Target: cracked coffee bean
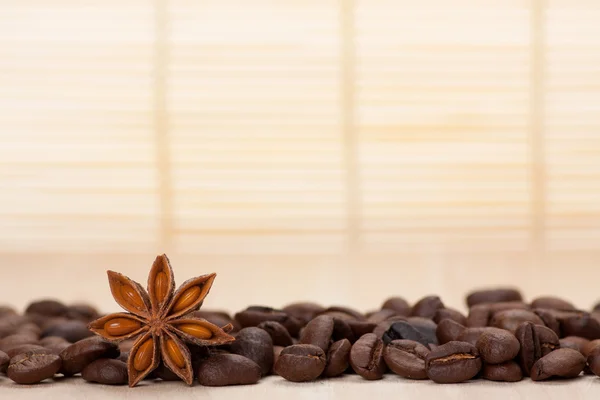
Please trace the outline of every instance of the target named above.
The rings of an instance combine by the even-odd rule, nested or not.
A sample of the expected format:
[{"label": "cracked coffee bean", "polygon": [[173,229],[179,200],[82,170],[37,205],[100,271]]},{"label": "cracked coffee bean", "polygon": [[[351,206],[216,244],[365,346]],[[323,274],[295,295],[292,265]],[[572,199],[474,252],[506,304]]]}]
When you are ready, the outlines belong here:
[{"label": "cracked coffee bean", "polygon": [[426,368],[428,377],[433,381],[439,383],[460,383],[471,379],[478,374],[482,366],[482,361],[475,346],[465,342],[451,341],[432,350],[426,358]]},{"label": "cracked coffee bean", "polygon": [[426,358],[430,352],[428,348],[417,342],[409,340],[393,340],[384,348],[384,360],[389,369],[396,374],[405,378],[418,380],[423,379],[427,379],[426,362]]},{"label": "cracked coffee bean", "polygon": [[525,375],[529,376],[534,365],[538,360],[559,348],[560,344],[558,337],[555,332],[548,328],[540,325],[537,325],[527,322],[520,325],[516,332],[516,336],[520,344],[520,349],[518,357],[518,361]]},{"label": "cracked coffee bean", "polygon": [[350,352],[350,364],[355,372],[368,380],[377,380],[382,378],[384,373],[385,373],[386,367],[383,357],[384,342],[373,333],[370,333],[363,336],[354,343]]},{"label": "cracked coffee bean", "polygon": [[297,344],[283,349],[275,366],[275,372],[287,380],[295,382],[305,382],[315,380],[322,374],[325,368],[327,360],[323,351],[320,347],[308,344]]}]

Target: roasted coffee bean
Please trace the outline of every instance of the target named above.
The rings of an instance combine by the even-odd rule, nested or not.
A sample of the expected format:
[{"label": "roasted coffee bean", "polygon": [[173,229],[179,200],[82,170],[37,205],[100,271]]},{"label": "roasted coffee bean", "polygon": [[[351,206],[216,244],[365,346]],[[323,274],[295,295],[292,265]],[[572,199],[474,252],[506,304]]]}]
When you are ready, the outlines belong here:
[{"label": "roasted coffee bean", "polygon": [[60,372],[66,376],[70,376],[81,372],[87,365],[96,360],[102,358],[114,358],[118,357],[119,353],[118,347],[114,344],[105,341],[99,337],[96,336],[84,339],[68,347],[59,354],[62,361],[62,365]]},{"label": "roasted coffee bean", "polygon": [[79,320],[85,322],[91,322],[96,319],[100,317],[100,315],[95,307],[87,304],[74,304],[67,307],[66,317],[69,319]]},{"label": "roasted coffee bean", "polygon": [[348,339],[353,344],[357,339],[352,329],[349,324],[348,320],[336,317],[333,317],[334,325],[332,336],[332,341],[337,341],[343,339]]},{"label": "roasted coffee bean", "polygon": [[248,327],[240,330],[236,335],[236,340],[230,344],[230,349],[231,353],[237,354],[248,358],[258,364],[261,369],[261,372],[263,376],[268,374],[271,370],[273,365],[273,343],[269,334],[262,329],[255,327]]},{"label": "roasted coffee bean", "polygon": [[266,331],[271,337],[274,345],[286,347],[293,344],[293,340],[289,333],[285,327],[279,323],[274,321],[265,321],[260,323],[257,327]]},{"label": "roasted coffee bean", "polygon": [[8,315],[0,319],[0,339],[10,335],[17,333],[25,324],[30,323],[29,318],[24,316],[18,315]]},{"label": "roasted coffee bean", "polygon": [[11,359],[16,356],[24,353],[31,352],[41,351],[45,353],[49,353],[48,349],[45,348],[41,346],[32,344],[22,344],[24,345],[19,345],[6,349],[6,353]]},{"label": "roasted coffee bean", "polygon": [[490,327],[473,327],[464,329],[462,333],[459,336],[457,340],[462,342],[471,343],[474,347],[482,334],[490,329]]},{"label": "roasted coffee bean", "polygon": [[538,381],[548,379],[553,377],[568,378],[573,378],[578,376],[583,370],[586,364],[586,358],[578,351],[571,349],[558,349],[539,359],[533,366],[531,372],[531,380]]},{"label": "roasted coffee bean", "polygon": [[331,315],[331,316],[347,320],[348,319],[352,319],[360,321],[366,320],[366,317],[360,312],[354,309],[348,307],[340,306],[331,306],[321,313],[320,315]]},{"label": "roasted coffee bean", "polygon": [[435,382],[440,383],[457,383],[466,381],[476,376],[482,367],[482,362],[475,346],[465,342],[452,341],[438,347],[427,355],[426,360],[426,369],[428,377]]},{"label": "roasted coffee bean", "polygon": [[334,318],[328,315],[320,315],[309,322],[302,331],[299,341],[300,344],[311,344],[320,347],[325,352],[328,350],[334,329]]},{"label": "roasted coffee bean", "polygon": [[483,361],[489,364],[499,364],[513,359],[518,355],[520,348],[520,343],[514,335],[508,331],[496,328],[490,328],[482,333],[476,343],[477,349]]},{"label": "roasted coffee bean", "polygon": [[327,353],[327,361],[323,376],[328,377],[335,377],[341,375],[348,369],[350,353],[352,345],[348,339],[342,339],[331,344]]},{"label": "roasted coffee bean", "polygon": [[[587,364],[592,373],[598,376],[600,376],[600,347],[595,347],[589,354],[587,358]],[[0,360],[1,358],[1,353],[0,355]]]},{"label": "roasted coffee bean", "polygon": [[71,346],[71,343],[63,339],[62,341],[55,340],[46,344],[42,344],[40,341],[40,345],[43,345],[43,347],[47,349],[54,354],[60,355],[60,353],[68,347]]},{"label": "roasted coffee bean", "polygon": [[386,300],[383,304],[381,308],[384,309],[390,309],[395,311],[399,315],[404,316],[408,316],[411,314],[412,308],[409,304],[404,298],[400,297],[391,297]]},{"label": "roasted coffee bean", "polygon": [[459,311],[451,308],[442,308],[437,310],[432,320],[438,325],[443,319],[450,319],[462,325],[466,325],[467,321],[466,316]]},{"label": "roasted coffee bean", "polygon": [[46,327],[42,333],[42,337],[53,336],[61,337],[72,343],[74,343],[85,338],[93,336],[93,333],[88,328],[85,322],[77,320],[72,320],[54,324]]},{"label": "roasted coffee bean", "polygon": [[521,380],[523,376],[522,371],[520,367],[516,362],[512,361],[508,361],[500,364],[484,364],[482,369],[481,378],[493,381],[508,382],[516,382]]},{"label": "roasted coffee bean", "polygon": [[556,318],[554,313],[552,309],[547,309],[537,308],[532,311],[541,318],[545,326],[553,330],[559,337],[561,336],[560,323]]},{"label": "roasted coffee bean", "polygon": [[235,320],[238,321],[242,328],[249,327],[255,327],[262,322],[267,321],[275,321],[280,323],[287,329],[291,336],[296,337],[304,324],[301,321],[281,310],[277,310],[269,307],[256,306],[252,306],[244,310],[235,314]]},{"label": "roasted coffee bean", "polygon": [[61,366],[61,358],[55,354],[38,352],[28,352],[16,356],[12,358],[7,369],[7,376],[16,383],[23,384],[34,384],[53,377],[59,370]]},{"label": "roasted coffee bean", "polygon": [[0,351],[0,373],[5,373],[7,368],[10,361],[10,357],[5,353],[2,351]]},{"label": "roasted coffee bean", "polygon": [[352,331],[354,336],[358,338],[362,336],[367,333],[372,333],[377,324],[363,320],[346,320],[347,323]]},{"label": "roasted coffee bean", "polygon": [[600,339],[596,339],[591,341],[584,345],[582,354],[587,357],[595,348],[600,347]]},{"label": "roasted coffee bean", "polygon": [[430,351],[428,348],[417,342],[409,340],[393,340],[384,348],[384,360],[389,369],[396,374],[409,379],[427,379],[427,375],[425,363],[426,358]]},{"label": "roasted coffee bean", "polygon": [[20,334],[31,334],[35,335],[39,337],[41,336],[41,330],[36,324],[32,323],[26,323],[18,327],[15,333]]},{"label": "roasted coffee bean", "polygon": [[426,296],[413,305],[411,312],[411,316],[415,316],[420,317],[432,319],[435,315],[436,311],[439,309],[445,308],[441,300],[438,296]]},{"label": "roasted coffee bean", "polygon": [[518,360],[524,374],[530,375],[534,364],[541,358],[559,348],[560,344],[558,337],[552,330],[546,327],[527,322],[520,325],[516,332],[516,336],[520,344],[520,350]]},{"label": "roasted coffee bean", "polygon": [[576,336],[568,336],[560,339],[560,348],[570,348],[576,350],[585,355],[585,347],[591,342],[587,339]]},{"label": "roasted coffee bean", "polygon": [[27,308],[25,312],[27,314],[38,314],[47,317],[54,317],[65,316],[68,310],[67,306],[60,302],[55,300],[48,299],[34,302],[30,304]]},{"label": "roasted coffee bean", "polygon": [[521,293],[517,290],[512,288],[496,288],[498,289],[480,290],[469,293],[466,299],[467,306],[471,307],[477,304],[486,303],[508,302],[513,301],[522,301]]},{"label": "roasted coffee bean", "polygon": [[369,333],[358,339],[353,345],[350,352],[350,363],[354,371],[365,379],[372,380],[381,379],[386,370],[386,366],[383,357],[384,342],[373,333]]},{"label": "roasted coffee bean", "polygon": [[15,333],[17,334],[10,335],[0,340],[0,350],[4,351],[5,350],[21,345],[30,344],[39,344],[38,337],[37,335],[28,333]]},{"label": "roasted coffee bean", "polygon": [[281,346],[273,346],[273,353],[274,357],[273,359],[274,361],[273,366],[271,370],[271,374],[276,374],[274,370],[274,366],[279,358],[281,351],[285,348]]},{"label": "roasted coffee bean", "polygon": [[255,384],[261,379],[261,367],[253,361],[240,355],[222,353],[224,354],[214,354],[200,364],[197,370],[197,378],[199,383],[204,386],[218,386],[241,385]]},{"label": "roasted coffee bean", "polygon": [[518,309],[523,309],[528,310],[530,309],[529,305],[519,301],[512,301],[508,302],[488,303],[483,303],[475,305],[470,308],[466,326],[471,327],[484,327],[489,325],[491,317],[496,313],[500,311]]},{"label": "roasted coffee bean", "polygon": [[525,322],[530,322],[537,325],[544,325],[543,320],[533,312],[528,310],[514,309],[510,310],[507,310],[496,312],[490,320],[490,326],[507,330],[514,334],[519,326],[520,325]]},{"label": "roasted coffee bean", "polygon": [[460,336],[462,335],[466,328],[466,327],[450,319],[444,319],[438,323],[436,330],[436,335],[439,344],[444,344],[451,341],[457,341]]},{"label": "roasted coffee bean", "polygon": [[387,344],[394,340],[401,340],[401,339],[414,341],[426,346],[430,343],[429,341],[421,332],[406,321],[400,321],[395,323],[384,333],[382,338],[384,343]]},{"label": "roasted coffee bean", "polygon": [[368,314],[367,317],[367,321],[373,323],[378,324],[390,318],[398,315],[399,314],[395,311],[390,309],[383,309]]},{"label": "roasted coffee bean", "polygon": [[275,372],[287,380],[295,382],[303,382],[315,380],[323,373],[326,365],[326,359],[325,354],[320,347],[308,344],[296,344],[283,349],[275,366]]},{"label": "roasted coffee bean", "polygon": [[586,312],[572,312],[568,313],[565,312],[558,314],[557,318],[560,323],[563,336],[577,336],[592,340],[600,338],[600,322],[597,320],[590,314]]},{"label": "roasted coffee bean", "polygon": [[573,304],[567,301],[557,297],[551,296],[542,296],[535,299],[531,302],[531,307],[534,308],[550,309],[567,311],[576,310]]},{"label": "roasted coffee bean", "polygon": [[294,303],[288,305],[281,310],[285,312],[289,315],[301,321],[304,326],[306,324],[313,319],[319,314],[325,311],[325,307],[315,303],[309,302],[300,302]]},{"label": "roasted coffee bean", "polygon": [[393,316],[379,323],[375,328],[372,333],[381,338],[386,331],[390,328],[393,323],[401,321],[407,321],[407,317],[401,316]]},{"label": "roasted coffee bean", "polygon": [[109,385],[124,385],[128,383],[128,377],[127,364],[124,362],[117,359],[105,359],[99,359],[94,361],[85,367],[82,372],[82,377],[85,381]]}]

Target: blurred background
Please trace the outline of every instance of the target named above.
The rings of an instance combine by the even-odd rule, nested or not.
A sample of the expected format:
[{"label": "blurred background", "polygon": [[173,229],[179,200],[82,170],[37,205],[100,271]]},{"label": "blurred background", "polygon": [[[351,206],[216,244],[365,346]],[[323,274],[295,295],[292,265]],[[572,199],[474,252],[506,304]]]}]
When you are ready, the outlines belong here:
[{"label": "blurred background", "polygon": [[108,311],[115,309],[104,271],[117,270],[144,284],[155,254],[168,253],[179,284],[189,277],[215,271],[219,274],[205,307],[238,310],[249,304],[283,305],[303,298],[329,304],[347,304],[363,310],[377,308],[388,295],[403,295],[412,302],[427,294],[438,293],[448,306],[463,307],[465,292],[476,287],[506,285],[521,287],[528,299],[543,293],[567,297],[584,309],[600,298],[600,2],[593,0],[0,0],[0,252],[2,256],[0,298],[20,308],[36,297],[56,297],[68,302],[85,299]]}]

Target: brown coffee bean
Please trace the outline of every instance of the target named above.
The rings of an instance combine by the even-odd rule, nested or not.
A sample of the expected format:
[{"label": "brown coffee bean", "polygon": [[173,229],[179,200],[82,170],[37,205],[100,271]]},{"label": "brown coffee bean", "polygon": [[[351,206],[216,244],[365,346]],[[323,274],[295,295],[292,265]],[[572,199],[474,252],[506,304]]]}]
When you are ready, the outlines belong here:
[{"label": "brown coffee bean", "polygon": [[490,328],[482,333],[476,343],[477,349],[483,361],[489,364],[500,364],[511,360],[518,355],[520,348],[520,343],[514,335],[508,331],[496,328]]},{"label": "brown coffee bean", "polygon": [[29,318],[24,316],[18,315],[8,315],[0,319],[0,339],[5,337],[16,333],[21,328],[26,324],[29,323]]},{"label": "brown coffee bean", "polygon": [[323,373],[326,365],[326,359],[325,354],[320,347],[308,344],[298,344],[287,347],[281,352],[275,368],[275,372],[287,380],[295,382],[303,382],[315,380]]},{"label": "brown coffee bean", "polygon": [[[416,328],[407,321],[399,321],[392,324],[390,328],[384,334],[382,338],[383,342],[387,344],[394,340],[409,340],[414,341],[420,343],[425,346],[427,346],[432,343],[430,339],[425,336],[420,330]],[[433,344],[437,344],[437,336],[436,338]]]},{"label": "brown coffee bean", "polygon": [[279,323],[274,321],[265,321],[260,323],[257,327],[266,331],[271,337],[274,345],[286,347],[293,344],[293,340],[289,333],[285,327]]},{"label": "brown coffee bean", "polygon": [[327,353],[327,361],[323,376],[328,377],[336,377],[343,374],[348,369],[350,353],[352,345],[348,339],[342,339],[331,344]]},{"label": "brown coffee bean", "polygon": [[436,311],[445,307],[441,300],[438,296],[426,296],[413,305],[411,312],[411,316],[422,317],[432,319],[435,315]]},{"label": "brown coffee bean", "polygon": [[459,311],[451,308],[442,308],[437,310],[432,320],[438,325],[443,319],[450,319],[462,325],[466,325],[467,321],[466,316]]},{"label": "brown coffee bean", "polygon": [[325,307],[315,303],[311,302],[300,302],[294,303],[288,305],[281,310],[285,312],[289,315],[301,321],[304,326],[306,324],[313,319],[319,314],[325,311]]},{"label": "brown coffee bean", "polygon": [[7,336],[0,340],[0,350],[4,351],[5,350],[18,346],[28,344],[39,344],[38,337],[37,335],[29,333],[18,333],[11,335]]},{"label": "brown coffee bean", "polygon": [[409,316],[411,314],[412,308],[409,304],[404,298],[400,297],[391,297],[386,300],[382,305],[381,309],[387,309],[394,310],[397,315],[405,316]]},{"label": "brown coffee bean", "polygon": [[396,374],[408,379],[427,379],[426,365],[425,361],[427,356],[430,352],[428,348],[417,342],[408,340],[393,340],[384,348],[384,360],[389,369]]},{"label": "brown coffee bean", "polygon": [[6,353],[11,359],[16,356],[22,354],[29,352],[43,351],[44,353],[48,353],[49,351],[45,348],[41,346],[32,344],[24,344],[20,345],[17,345],[10,348],[6,349]]},{"label": "brown coffee bean", "polygon": [[521,293],[517,290],[512,288],[496,288],[498,289],[480,290],[469,293],[466,299],[467,306],[471,307],[477,304],[486,303],[508,302],[513,301],[522,301]]},{"label": "brown coffee bean", "polygon": [[265,321],[275,321],[280,323],[287,329],[291,336],[296,337],[304,324],[296,318],[287,314],[286,312],[268,307],[258,306],[251,306],[244,310],[235,314],[235,320],[239,323],[242,328],[249,327],[255,327]]},{"label": "brown coffee bean", "polygon": [[261,379],[261,367],[253,361],[245,357],[234,354],[214,354],[201,363],[197,371],[198,382],[204,386],[218,386],[241,385],[255,384]]},{"label": "brown coffee bean", "polygon": [[482,367],[482,361],[475,346],[465,342],[452,341],[438,347],[434,350],[430,352],[426,359],[426,368],[428,377],[435,382],[440,383],[457,383],[466,381],[476,376]]},{"label": "brown coffee bean", "polygon": [[96,360],[102,358],[114,358],[118,357],[119,353],[118,347],[114,344],[105,341],[97,336],[84,339],[68,347],[59,354],[62,361],[62,365],[60,372],[66,376],[70,376],[81,372],[87,365]]},{"label": "brown coffee bean", "polygon": [[394,317],[398,315],[399,314],[395,311],[390,309],[383,309],[368,314],[367,317],[367,321],[373,323],[378,324],[392,317]]},{"label": "brown coffee bean", "polygon": [[511,310],[507,310],[496,312],[490,320],[490,326],[507,330],[514,334],[519,326],[520,325],[525,322],[530,322],[537,325],[545,325],[541,318],[531,311],[518,309],[513,309]]},{"label": "brown coffee bean", "polygon": [[513,301],[511,302],[483,303],[472,306],[469,311],[469,315],[467,317],[467,321],[466,326],[471,327],[484,327],[489,325],[491,317],[496,313],[500,311],[518,309],[530,309],[529,305],[519,301]]},{"label": "brown coffee bean", "polygon": [[560,323],[556,318],[554,313],[552,309],[547,309],[537,308],[532,311],[541,318],[545,326],[551,329],[560,337],[561,335]]},{"label": "brown coffee bean", "polygon": [[[333,317],[334,325],[332,336],[332,340],[337,341],[343,339],[348,339],[353,344],[357,339],[352,329],[349,324],[349,320],[336,317]],[[330,316],[332,315],[326,314],[322,314]]]},{"label": "brown coffee bean", "polygon": [[38,314],[47,317],[55,317],[64,316],[67,314],[68,308],[62,303],[58,301],[49,299],[34,302],[29,305],[26,309],[25,314]]},{"label": "brown coffee bean", "polygon": [[273,346],[273,354],[274,358],[273,359],[274,361],[273,366],[270,373],[276,375],[275,370],[274,372],[274,367],[279,357],[281,352],[284,348],[285,347],[279,346]]},{"label": "brown coffee bean", "polygon": [[100,315],[96,308],[88,304],[74,304],[67,307],[66,317],[69,319],[78,320],[89,323],[96,319],[100,317]]},{"label": "brown coffee bean", "polygon": [[354,336],[358,338],[362,336],[367,333],[372,333],[377,324],[363,320],[359,321],[360,320],[346,320],[347,323],[352,331]]},{"label": "brown coffee bean", "polygon": [[470,328],[466,328],[459,336],[457,340],[462,342],[466,342],[471,344],[475,346],[480,337],[484,332],[488,331],[492,327],[474,327]]},{"label": "brown coffee bean", "polygon": [[96,360],[86,366],[82,372],[82,378],[88,382],[110,385],[124,385],[128,383],[128,376],[127,365],[125,362],[115,359],[107,359],[105,358]]},{"label": "brown coffee bean", "polygon": [[505,382],[516,382],[522,380],[522,371],[520,367],[516,362],[512,361],[508,361],[500,364],[485,364],[483,365],[481,377],[487,380]]},{"label": "brown coffee bean", "polygon": [[568,378],[573,378],[578,376],[583,370],[586,364],[586,358],[578,351],[571,349],[558,349],[539,359],[533,366],[531,372],[531,380],[538,381],[548,379],[553,377]]},{"label": "brown coffee bean", "polygon": [[591,341],[584,345],[582,354],[587,357],[595,348],[600,347],[600,339],[596,339]]},{"label": "brown coffee bean", "polygon": [[0,351],[0,373],[5,373],[7,368],[10,361],[10,357],[5,353],[2,351]]},{"label": "brown coffee bean", "polygon": [[568,311],[576,310],[573,304],[563,299],[557,297],[551,296],[541,296],[534,299],[531,303],[531,307],[534,308],[550,309]]},{"label": "brown coffee bean", "polygon": [[311,344],[320,347],[325,352],[328,350],[334,329],[334,318],[328,315],[320,315],[309,322],[302,331],[299,341],[300,344]]},{"label": "brown coffee bean", "polygon": [[255,327],[248,327],[240,330],[235,336],[236,340],[230,344],[230,349],[231,353],[240,355],[250,359],[260,366],[263,376],[268,375],[272,368],[273,364],[273,343],[269,334],[262,329]]},{"label": "brown coffee bean", "polygon": [[368,380],[374,380],[381,379],[386,370],[386,366],[383,357],[384,342],[373,333],[369,333],[358,339],[353,345],[350,352],[350,364],[355,372]]},{"label": "brown coffee bean", "polygon": [[54,354],[39,352],[27,352],[16,356],[12,358],[7,370],[7,375],[10,379],[19,384],[34,384],[53,377],[59,370],[61,366],[61,358]]},{"label": "brown coffee bean", "polygon": [[561,327],[562,336],[577,336],[592,340],[600,338],[600,322],[587,312],[563,312],[556,315]]},{"label": "brown coffee bean", "polygon": [[376,334],[376,336],[381,338],[386,331],[390,328],[393,323],[401,321],[407,321],[407,317],[401,316],[393,316],[379,323],[375,328],[372,333]]},{"label": "brown coffee bean", "polygon": [[600,376],[600,347],[595,347],[589,354],[587,358],[587,364],[592,373],[596,375],[596,376]]},{"label": "brown coffee bean", "polygon": [[73,320],[69,321],[66,321],[53,324],[45,328],[42,333],[42,337],[53,336],[62,337],[71,343],[74,343],[85,338],[93,336],[93,332],[89,330],[85,322],[77,320]]},{"label": "brown coffee bean", "polygon": [[457,341],[460,336],[462,335],[466,328],[466,327],[450,319],[444,319],[438,323],[436,330],[436,335],[439,344],[444,344],[451,341]]},{"label": "brown coffee bean", "polygon": [[575,336],[568,336],[560,339],[560,348],[570,348],[578,351],[585,356],[585,347],[591,342],[587,339]]},{"label": "brown coffee bean", "polygon": [[560,343],[557,335],[550,329],[541,325],[535,325],[529,322],[520,325],[516,332],[516,336],[520,344],[520,351],[518,356],[518,360],[524,374],[528,376],[531,375],[531,371],[534,364],[541,358],[560,347]]}]

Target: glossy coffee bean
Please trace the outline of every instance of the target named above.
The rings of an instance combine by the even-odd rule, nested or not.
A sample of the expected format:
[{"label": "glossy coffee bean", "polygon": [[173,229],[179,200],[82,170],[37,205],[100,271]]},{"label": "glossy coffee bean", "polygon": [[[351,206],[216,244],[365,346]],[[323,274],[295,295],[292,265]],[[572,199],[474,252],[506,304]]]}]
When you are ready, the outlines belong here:
[{"label": "glossy coffee bean", "polygon": [[543,296],[539,297],[531,301],[531,306],[534,310],[536,308],[549,309],[560,310],[567,311],[576,310],[573,304],[563,299],[557,297],[551,296]]},{"label": "glossy coffee bean", "polygon": [[578,351],[585,356],[585,347],[591,342],[587,339],[576,336],[568,336],[560,339],[560,348],[570,348]]},{"label": "glossy coffee bean", "polygon": [[530,376],[534,364],[541,358],[560,347],[560,343],[556,334],[550,329],[546,327],[527,322],[520,325],[516,332],[516,336],[520,344],[520,349],[518,357],[518,361],[524,374]]},{"label": "glossy coffee bean", "polygon": [[445,308],[441,300],[438,296],[426,296],[413,305],[411,312],[411,316],[415,316],[420,317],[432,319],[439,308],[440,309]]},{"label": "glossy coffee bean", "polygon": [[334,329],[334,318],[328,315],[320,315],[309,322],[304,328],[301,333],[299,341],[300,344],[311,344],[320,347],[325,352],[328,350]]},{"label": "glossy coffee bean", "polygon": [[481,376],[484,379],[493,381],[506,382],[516,382],[522,380],[522,371],[518,363],[514,361],[509,361],[499,364],[484,364],[482,369]]},{"label": "glossy coffee bean", "polygon": [[386,300],[382,305],[381,309],[387,309],[394,310],[397,315],[405,316],[409,316],[412,310],[412,308],[409,304],[404,298],[400,297],[391,297]]},{"label": "glossy coffee bean", "polygon": [[438,325],[442,320],[446,319],[450,319],[462,325],[466,325],[467,321],[466,316],[459,311],[451,308],[442,308],[437,310],[432,320]]},{"label": "glossy coffee bean", "polygon": [[275,321],[280,323],[287,329],[291,336],[296,337],[304,324],[301,321],[281,310],[274,309],[269,307],[257,306],[251,306],[244,310],[235,314],[235,320],[239,323],[242,328],[249,327],[255,327],[265,321]]},{"label": "glossy coffee bean", "polygon": [[87,365],[82,372],[82,378],[88,382],[110,385],[124,385],[128,383],[128,377],[127,364],[124,362],[117,359],[98,359]]},{"label": "glossy coffee bean", "polygon": [[353,345],[350,352],[350,364],[355,372],[368,380],[377,380],[382,378],[386,370],[386,366],[383,357],[383,353],[384,345],[383,341],[374,334],[370,333],[363,336],[356,341]]},{"label": "glossy coffee bean", "polygon": [[204,386],[218,386],[241,385],[255,384],[261,379],[261,367],[253,361],[245,357],[235,354],[224,354],[214,354],[200,364],[197,370],[197,378],[199,383]]},{"label": "glossy coffee bean", "polygon": [[323,373],[327,362],[325,354],[320,347],[308,344],[298,344],[286,348],[281,352],[275,368],[275,372],[287,380],[295,382],[303,382],[315,380]]},{"label": "glossy coffee bean", "polygon": [[342,339],[335,342],[330,345],[327,354],[327,361],[323,376],[328,377],[336,377],[343,374],[349,368],[349,362],[350,352],[352,345],[348,339]]},{"label": "glossy coffee bean", "polygon": [[68,310],[67,306],[60,302],[52,299],[42,300],[31,303],[26,309],[25,314],[37,314],[42,315],[46,317],[52,317],[65,316]]},{"label": "glossy coffee bean", "polygon": [[508,302],[513,301],[522,301],[521,293],[517,290],[512,288],[496,288],[498,289],[480,290],[472,292],[467,296],[466,301],[468,307],[471,307],[477,304],[486,303]]},{"label": "glossy coffee bean", "polygon": [[23,384],[34,384],[53,377],[59,370],[61,366],[61,358],[55,354],[38,352],[28,352],[12,358],[7,369],[7,376],[16,383]]},{"label": "glossy coffee bean", "polygon": [[261,369],[262,376],[268,375],[273,366],[273,343],[269,334],[262,329],[255,327],[248,327],[240,330],[235,336],[236,340],[230,344],[230,349],[231,353],[237,354],[248,358],[258,364]]},{"label": "glossy coffee bean", "polygon": [[5,353],[2,351],[0,351],[0,373],[5,373],[7,368],[10,361],[10,357]]},{"label": "glossy coffee bean", "polygon": [[426,359],[426,368],[428,377],[435,382],[440,383],[457,383],[466,381],[476,376],[479,372],[482,366],[482,361],[475,346],[465,342],[452,341],[438,347],[434,350],[430,352]]},{"label": "glossy coffee bean", "polygon": [[70,376],[81,372],[87,365],[96,360],[102,358],[114,358],[118,357],[119,353],[118,347],[114,344],[105,341],[99,337],[96,336],[84,339],[68,347],[59,354],[62,361],[62,365],[60,372],[66,376]]},{"label": "glossy coffee bean", "polygon": [[271,337],[274,345],[286,347],[293,344],[293,340],[289,333],[285,327],[279,323],[274,321],[265,321],[260,323],[257,327],[266,331]]},{"label": "glossy coffee bean", "polygon": [[518,355],[520,348],[520,343],[514,335],[508,331],[496,328],[490,328],[482,333],[476,343],[477,349],[483,361],[489,364],[499,364],[513,359]]},{"label": "glossy coffee bean", "polygon": [[313,302],[299,302],[297,303],[293,303],[288,305],[281,310],[285,312],[289,315],[301,321],[304,326],[306,324],[313,319],[319,314],[325,311],[325,307]]},{"label": "glossy coffee bean", "polygon": [[393,340],[384,348],[384,360],[389,369],[396,374],[405,378],[414,379],[427,379],[427,374],[425,362],[426,358],[430,352],[428,348],[417,342],[408,340]]},{"label": "glossy coffee bean", "polygon": [[466,328],[465,326],[450,319],[444,319],[438,323],[436,330],[436,337],[439,344],[444,344],[450,341],[457,341],[461,335],[462,335]]},{"label": "glossy coffee bean", "polygon": [[530,322],[537,325],[544,325],[543,320],[533,312],[528,310],[514,309],[510,310],[507,310],[496,312],[490,320],[490,326],[510,331],[514,334],[519,326],[520,325],[525,322]]},{"label": "glossy coffee bean", "polygon": [[578,376],[583,370],[586,364],[586,358],[578,351],[571,349],[558,349],[539,359],[533,366],[531,372],[531,379],[535,381],[545,380],[553,377],[566,378],[573,378]]},{"label": "glossy coffee bean", "polygon": [[49,326],[44,329],[42,333],[42,337],[52,336],[61,337],[71,343],[74,343],[85,338],[93,336],[93,332],[89,330],[85,322],[77,320],[71,320],[57,323]]}]

